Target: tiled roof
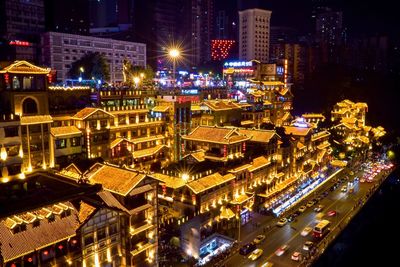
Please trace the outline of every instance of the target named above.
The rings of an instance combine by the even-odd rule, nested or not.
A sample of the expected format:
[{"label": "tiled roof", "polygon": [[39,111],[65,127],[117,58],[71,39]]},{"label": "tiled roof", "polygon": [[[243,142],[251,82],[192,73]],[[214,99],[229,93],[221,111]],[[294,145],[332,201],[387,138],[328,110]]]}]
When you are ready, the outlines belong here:
[{"label": "tiled roof", "polygon": [[119,137],[117,138],[110,143],[110,147],[111,149],[118,145],[120,143],[124,141],[129,143],[133,143],[131,141],[127,139],[122,137]]},{"label": "tiled roof", "polygon": [[150,177],[155,179],[165,184],[167,187],[175,189],[182,187],[185,185],[185,181],[184,180],[180,178],[167,175],[160,173],[152,173],[154,174],[149,174]]},{"label": "tiled roof", "polygon": [[140,158],[154,155],[162,149],[168,147],[164,145],[155,145],[157,146],[145,149],[139,150],[132,152],[133,158]]},{"label": "tiled roof", "polygon": [[270,130],[252,129],[238,129],[238,132],[247,136],[247,137],[251,137],[249,141],[253,142],[257,142],[268,143],[271,139],[271,138],[275,136],[276,132],[274,130]]},{"label": "tiled roof", "polygon": [[357,119],[353,117],[348,117],[350,118],[343,117],[341,120],[341,122],[351,124],[355,124],[357,121]]},{"label": "tiled roof", "polygon": [[297,142],[297,146],[296,144],[297,149],[301,150],[302,149],[306,148],[306,146],[302,143],[301,142]]},{"label": "tiled roof", "polygon": [[202,150],[194,152],[193,152],[183,157],[185,158],[189,156],[193,157],[196,161],[201,162],[203,162],[205,159],[205,152]]},{"label": "tiled roof", "polygon": [[246,170],[251,167],[253,166],[250,164],[245,164],[243,165],[242,165],[233,169],[231,169],[227,172],[235,173],[245,170]]},{"label": "tiled roof", "polygon": [[198,141],[202,141],[214,143],[227,144],[245,141],[250,138],[241,134],[234,128],[213,127],[209,126],[199,126],[190,133],[182,138],[184,139]]},{"label": "tiled roof", "polygon": [[313,140],[311,141],[315,141],[322,138],[329,137],[330,135],[331,134],[327,131],[323,131],[313,134],[311,139]]},{"label": "tiled roof", "polygon": [[[72,207],[71,203],[67,202],[62,204],[71,210],[72,215],[61,217],[55,214],[55,221],[50,221],[40,215],[43,208],[22,214],[16,214],[15,216],[0,220],[0,232],[1,254],[5,261],[9,261],[27,254],[31,253],[35,250],[75,236],[76,230],[78,228],[79,224],[77,213]],[[18,224],[24,223],[26,226],[26,230],[19,231],[14,234],[9,225],[15,225],[10,221],[14,221]],[[31,224],[26,224],[22,218],[31,218],[33,215],[39,221],[39,225],[35,227]],[[55,208],[49,205],[46,209],[51,213]],[[61,208],[65,208],[61,204]]]},{"label": "tiled roof", "polygon": [[109,191],[125,196],[137,185],[147,176],[138,172],[108,165],[104,165],[99,163],[97,163],[88,171],[87,176],[90,182],[100,184],[104,187],[103,188]]},{"label": "tiled roof", "polygon": [[235,175],[234,175],[230,173],[223,176],[222,176],[219,172],[215,173],[187,183],[187,186],[196,194],[198,194],[213,187],[217,186],[221,184],[232,180],[235,179]]},{"label": "tiled roof", "polygon": [[318,149],[324,149],[330,146],[330,143],[327,141],[326,141],[322,143],[317,146]]},{"label": "tiled roof", "polygon": [[22,116],[20,120],[21,121],[21,125],[27,125],[45,123],[50,123],[54,121],[50,115],[35,115],[33,116]]},{"label": "tiled roof", "polygon": [[92,214],[96,209],[96,208],[85,202],[81,201],[80,204],[79,212],[78,216],[79,220],[80,223],[84,223]]},{"label": "tiled roof", "polygon": [[240,106],[232,101],[230,100],[205,100],[207,101],[202,102],[212,110],[217,111],[235,109],[240,109]]},{"label": "tiled roof", "polygon": [[26,61],[22,60],[20,61],[16,61],[12,64],[0,70],[0,73],[19,73],[38,74],[49,74],[51,70],[50,68],[42,68],[34,65]]},{"label": "tiled roof", "polygon": [[305,136],[309,134],[311,129],[311,128],[306,127],[302,128],[303,127],[288,126],[284,126],[285,130],[285,133],[288,135],[292,134],[296,136]]},{"label": "tiled roof", "polygon": [[103,110],[98,108],[92,108],[89,107],[85,108],[76,113],[73,117],[73,119],[76,119],[83,120],[90,116],[96,112],[102,112],[112,117],[114,117],[114,115]]},{"label": "tiled roof", "polygon": [[82,135],[82,132],[75,126],[63,126],[59,127],[52,127],[51,130],[51,134],[56,137],[59,136],[77,135]]},{"label": "tiled roof", "polygon": [[251,172],[252,172],[257,170],[270,164],[270,161],[266,158],[263,156],[261,156],[254,159],[251,164],[252,166],[247,169]]},{"label": "tiled roof", "polygon": [[112,193],[104,190],[97,193],[97,194],[106,205],[111,208],[115,208],[121,211],[123,211],[129,213],[128,209],[120,203]]},{"label": "tiled roof", "polygon": [[320,118],[325,119],[325,116],[319,113],[306,113],[304,114],[300,117],[307,118]]},{"label": "tiled roof", "polygon": [[77,181],[82,177],[82,173],[77,166],[73,163],[72,163],[57,173],[58,174],[63,176],[74,180]]}]

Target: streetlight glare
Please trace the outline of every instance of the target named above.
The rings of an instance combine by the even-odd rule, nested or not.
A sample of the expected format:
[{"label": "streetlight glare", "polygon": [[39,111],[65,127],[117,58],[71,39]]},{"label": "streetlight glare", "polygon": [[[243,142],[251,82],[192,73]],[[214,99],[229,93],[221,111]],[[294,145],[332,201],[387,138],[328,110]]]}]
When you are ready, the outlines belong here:
[{"label": "streetlight glare", "polygon": [[169,50],[169,55],[173,58],[179,57],[180,56],[180,52],[179,50],[174,48],[174,49]]}]

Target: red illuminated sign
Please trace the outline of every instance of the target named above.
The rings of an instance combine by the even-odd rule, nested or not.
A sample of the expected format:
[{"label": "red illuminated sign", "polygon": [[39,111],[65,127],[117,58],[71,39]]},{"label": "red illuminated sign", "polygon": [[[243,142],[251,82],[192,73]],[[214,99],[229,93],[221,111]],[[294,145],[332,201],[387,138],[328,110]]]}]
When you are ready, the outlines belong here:
[{"label": "red illuminated sign", "polygon": [[33,45],[29,42],[25,41],[13,40],[14,41],[10,41],[9,44],[9,45],[20,46],[29,46]]}]

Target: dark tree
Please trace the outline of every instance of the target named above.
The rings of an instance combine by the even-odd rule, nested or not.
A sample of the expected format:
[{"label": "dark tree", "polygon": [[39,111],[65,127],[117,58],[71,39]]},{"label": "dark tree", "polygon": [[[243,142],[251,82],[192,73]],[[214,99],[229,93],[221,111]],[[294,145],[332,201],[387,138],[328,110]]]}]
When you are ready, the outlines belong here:
[{"label": "dark tree", "polygon": [[68,77],[75,78],[82,77],[82,79],[92,79],[105,81],[109,81],[110,77],[110,71],[109,66],[105,57],[97,52],[92,53],[88,53],[78,60],[72,63],[72,65],[68,73]]}]

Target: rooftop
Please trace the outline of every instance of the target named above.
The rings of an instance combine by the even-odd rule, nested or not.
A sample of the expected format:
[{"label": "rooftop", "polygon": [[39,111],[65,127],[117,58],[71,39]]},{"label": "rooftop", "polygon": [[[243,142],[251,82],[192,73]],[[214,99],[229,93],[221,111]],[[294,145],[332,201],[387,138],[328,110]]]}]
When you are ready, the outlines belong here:
[{"label": "rooftop", "polygon": [[230,173],[223,176],[219,173],[218,172],[187,183],[187,186],[196,194],[198,194],[209,189],[219,185],[221,184],[232,180],[235,179],[235,175],[234,175]]},{"label": "rooftop", "polygon": [[102,164],[97,162],[95,165],[91,167],[87,173],[85,173],[91,183],[96,184],[101,184],[104,189],[120,195],[125,196],[146,177],[146,175],[133,170],[129,170],[109,165]]},{"label": "rooftop", "polygon": [[249,140],[249,137],[239,133],[236,128],[230,128],[206,126],[199,126],[187,135],[183,137],[183,139],[197,141],[202,141],[214,143],[224,144],[228,144],[246,141]]}]

